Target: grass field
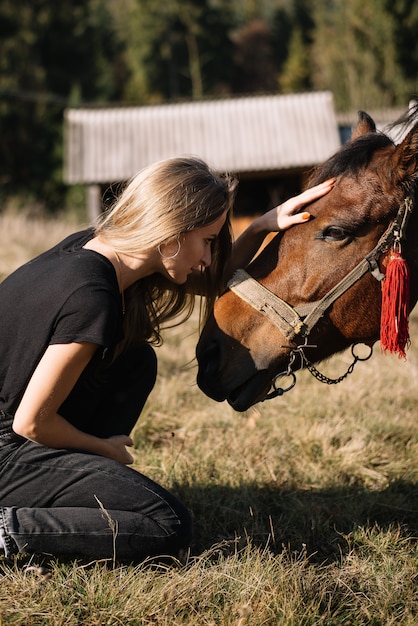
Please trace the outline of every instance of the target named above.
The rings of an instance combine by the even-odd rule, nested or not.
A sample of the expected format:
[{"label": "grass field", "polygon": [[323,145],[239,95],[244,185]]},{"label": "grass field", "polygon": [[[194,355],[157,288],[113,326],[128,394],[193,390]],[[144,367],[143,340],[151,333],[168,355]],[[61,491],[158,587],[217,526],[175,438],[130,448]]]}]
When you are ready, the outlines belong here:
[{"label": "grass field", "polygon": [[[193,359],[197,333],[196,319],[169,332],[165,345],[158,349],[159,372],[157,385],[134,432],[136,467],[174,492],[192,509],[195,519],[195,539],[186,562],[157,567],[146,564],[139,566],[50,562],[46,570],[37,566],[37,562],[0,562],[0,625],[54,626],[65,625],[251,626],[300,625],[410,625],[418,623],[418,394],[418,314],[412,314],[410,326],[412,342],[406,362],[380,354],[378,344],[371,360],[360,364],[345,382],[332,386],[321,384],[305,372],[299,374],[297,386],[283,397],[262,404],[243,414],[235,414],[226,403],[218,404],[205,397],[195,385],[196,364]],[[7,233],[0,255],[0,276],[6,275],[14,267],[74,229],[72,224],[29,222],[21,216],[0,217],[0,228]],[[349,354],[338,355],[320,368],[333,378],[341,374],[350,362]]]}]

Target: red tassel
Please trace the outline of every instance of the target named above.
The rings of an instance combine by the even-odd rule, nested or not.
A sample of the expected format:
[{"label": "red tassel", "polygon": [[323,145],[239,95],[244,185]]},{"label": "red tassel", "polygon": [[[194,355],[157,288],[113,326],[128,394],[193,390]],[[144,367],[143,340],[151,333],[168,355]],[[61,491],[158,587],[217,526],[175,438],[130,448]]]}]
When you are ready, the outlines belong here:
[{"label": "red tassel", "polygon": [[382,352],[398,353],[399,358],[406,358],[405,349],[410,344],[409,333],[409,319],[410,281],[408,265],[399,252],[392,252],[386,270],[386,276],[382,284],[382,295],[381,328],[380,340]]}]

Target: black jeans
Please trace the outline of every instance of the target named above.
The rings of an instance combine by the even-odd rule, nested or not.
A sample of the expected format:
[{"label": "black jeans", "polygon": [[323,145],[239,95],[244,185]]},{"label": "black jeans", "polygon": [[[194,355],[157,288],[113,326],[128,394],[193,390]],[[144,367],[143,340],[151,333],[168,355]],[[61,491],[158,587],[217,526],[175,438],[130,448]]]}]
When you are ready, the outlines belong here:
[{"label": "black jeans", "polygon": [[[107,458],[79,451],[52,449],[27,440],[14,434],[11,428],[12,419],[3,415],[0,421],[0,532],[6,547],[6,556],[18,552],[47,553],[59,556],[69,556],[137,562],[149,557],[178,554],[190,544],[192,525],[189,510],[171,494],[154,482],[131,468]],[[101,371],[98,378],[92,366],[61,408],[60,413],[79,427],[98,436],[130,433],[155,382],[156,374],[156,358],[152,347],[145,345],[141,349],[123,356]]]}]

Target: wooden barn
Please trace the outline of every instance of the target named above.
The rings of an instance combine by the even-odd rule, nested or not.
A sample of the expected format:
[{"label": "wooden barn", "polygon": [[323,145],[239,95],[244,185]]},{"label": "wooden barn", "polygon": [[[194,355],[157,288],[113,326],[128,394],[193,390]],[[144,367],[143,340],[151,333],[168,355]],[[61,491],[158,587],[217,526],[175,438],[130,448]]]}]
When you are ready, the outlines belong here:
[{"label": "wooden barn", "polygon": [[233,172],[240,180],[235,212],[239,215],[250,215],[262,212],[300,191],[305,177],[312,167],[329,157],[341,144],[331,91],[300,94],[262,96],[137,107],[68,109],[65,113],[65,160],[64,177],[67,184],[82,184],[89,187],[89,215],[91,219],[102,209],[102,201],[108,188],[124,181],[152,162],[172,156],[194,155],[206,160],[215,170]]}]

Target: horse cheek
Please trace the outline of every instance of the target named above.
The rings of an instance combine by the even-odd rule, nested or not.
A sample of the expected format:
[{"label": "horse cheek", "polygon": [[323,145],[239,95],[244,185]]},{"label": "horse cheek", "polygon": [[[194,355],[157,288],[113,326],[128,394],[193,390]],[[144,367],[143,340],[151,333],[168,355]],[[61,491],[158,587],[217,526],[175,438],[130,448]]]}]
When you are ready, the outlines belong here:
[{"label": "horse cheek", "polygon": [[351,343],[356,342],[374,342],[378,340],[380,335],[381,286],[372,276],[366,276],[364,280],[355,288],[356,294],[348,292],[342,296],[331,314],[334,324],[345,338]]}]

